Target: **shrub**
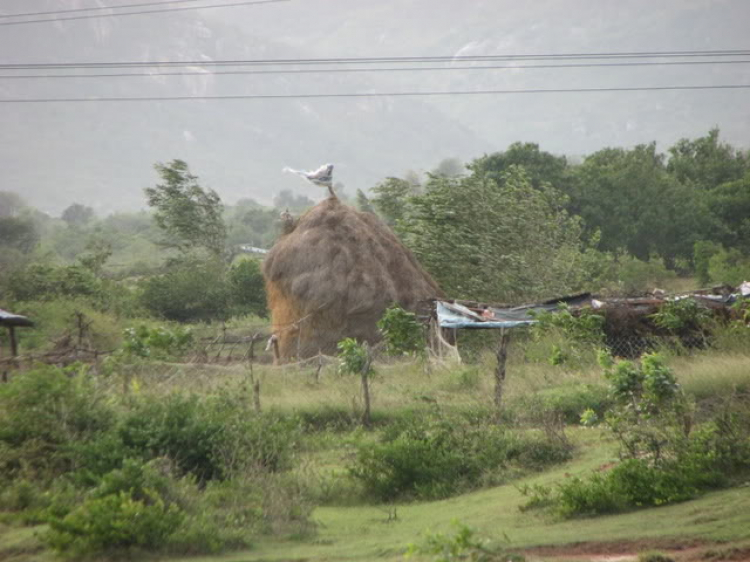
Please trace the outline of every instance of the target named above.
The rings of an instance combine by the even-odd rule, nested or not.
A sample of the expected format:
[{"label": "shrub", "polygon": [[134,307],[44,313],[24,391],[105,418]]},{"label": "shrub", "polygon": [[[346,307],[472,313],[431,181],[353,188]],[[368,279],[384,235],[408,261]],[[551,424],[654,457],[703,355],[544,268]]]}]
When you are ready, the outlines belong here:
[{"label": "shrub", "polygon": [[39,264],[32,264],[27,267],[16,272],[7,280],[6,287],[10,297],[16,301],[48,300],[63,297],[100,297],[102,288],[101,282],[92,271],[80,265],[74,265],[61,267]]},{"label": "shrub", "polygon": [[543,359],[553,365],[562,365],[570,367],[579,367],[593,361],[595,351],[604,344],[604,317],[591,311],[584,311],[575,315],[571,313],[567,305],[561,304],[556,312],[541,311],[534,314],[536,322],[531,328],[531,333],[533,344],[527,349],[527,356],[532,356],[541,352],[537,348],[542,347]]},{"label": "shrub", "polygon": [[141,286],[141,304],[155,316],[174,321],[185,322],[224,320],[230,316],[231,294],[227,280],[224,263],[219,260],[206,259],[202,260],[196,258],[183,260],[172,264],[166,273],[148,278]]},{"label": "shrub", "polygon": [[195,397],[176,394],[165,398],[145,398],[138,400],[117,429],[118,434],[124,445],[134,456],[145,459],[166,456],[174,461],[178,470],[184,474],[190,473],[200,481],[225,478],[233,471],[245,466],[254,466],[273,471],[286,467],[296,435],[292,423],[270,414],[261,415],[252,413],[238,400],[225,396],[202,401]]},{"label": "shrub", "polygon": [[150,495],[147,499],[135,499],[126,492],[89,499],[62,519],[51,519],[50,529],[44,538],[47,544],[58,552],[72,557],[89,556],[117,550],[142,549],[159,549],[180,525],[184,516],[180,509],[175,505],[167,507],[161,499]]},{"label": "shrub", "polygon": [[465,560],[476,562],[525,562],[525,556],[489,548],[487,540],[475,538],[476,531],[471,528],[454,520],[455,533],[451,535],[428,532],[421,544],[410,544],[406,553],[407,559],[415,555],[420,556],[428,556],[435,562],[455,562]]},{"label": "shrub", "polygon": [[489,424],[472,424],[458,418],[427,417],[406,419],[386,429],[380,442],[360,445],[354,463],[349,469],[352,476],[362,483],[367,493],[379,500],[388,501],[397,498],[414,498],[427,499],[444,497],[497,480],[514,465],[523,468],[535,468],[569,458],[570,451],[563,444],[530,434],[520,434]]},{"label": "shrub", "polygon": [[576,424],[580,422],[581,414],[588,409],[601,417],[612,402],[604,385],[580,383],[582,384],[571,384],[555,388],[542,390],[535,395],[519,399],[513,409],[519,412],[520,417],[528,419],[533,422],[537,422],[543,417],[550,415],[559,415],[567,424]]},{"label": "shrub", "polygon": [[7,384],[0,386],[0,473],[12,478],[23,471],[28,477],[46,479],[70,470],[75,467],[79,459],[76,454],[74,444],[94,439],[109,429],[112,424],[112,412],[99,399],[93,381],[82,367],[78,366],[62,369],[46,365],[17,375]]},{"label": "shrub", "polygon": [[230,268],[228,275],[228,280],[234,314],[241,315],[253,314],[264,318],[268,316],[264,280],[261,270],[260,262],[255,259],[244,259],[239,261]]},{"label": "shrub", "polygon": [[423,355],[425,351],[425,338],[423,325],[418,322],[415,314],[407,311],[396,304],[387,309],[377,324],[385,342],[387,352],[392,355]]},{"label": "shrub", "polygon": [[189,328],[176,327],[172,329],[162,326],[150,327],[142,324],[136,328],[129,328],[125,330],[124,335],[123,352],[129,355],[144,358],[151,357],[159,359],[166,359],[182,353],[190,346],[193,340],[192,333]]},{"label": "shrub", "polygon": [[648,506],[656,506],[690,499],[709,489],[724,486],[734,478],[746,475],[750,466],[750,410],[743,401],[731,400],[710,420],[694,431],[690,410],[673,375],[658,355],[645,356],[640,365],[625,361],[608,364],[606,375],[610,382],[615,408],[607,414],[606,422],[623,445],[624,460],[605,473],[594,473],[584,478],[573,478],[560,484],[555,494],[534,492],[526,506],[551,505],[564,517],[610,513]]}]

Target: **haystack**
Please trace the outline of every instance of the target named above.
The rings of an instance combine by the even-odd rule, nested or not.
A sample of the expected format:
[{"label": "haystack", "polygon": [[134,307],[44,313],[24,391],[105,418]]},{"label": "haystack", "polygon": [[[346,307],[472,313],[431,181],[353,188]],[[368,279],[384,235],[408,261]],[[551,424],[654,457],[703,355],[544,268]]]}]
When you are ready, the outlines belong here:
[{"label": "haystack", "polygon": [[372,343],[380,339],[376,324],[388,306],[397,303],[408,310],[414,310],[420,300],[443,296],[436,283],[386,225],[373,214],[360,212],[332,197],[318,204],[306,213],[279,239],[266,257],[263,268],[274,333],[277,337],[280,359],[312,357],[320,352],[330,354],[336,352],[336,343],[348,336]]}]

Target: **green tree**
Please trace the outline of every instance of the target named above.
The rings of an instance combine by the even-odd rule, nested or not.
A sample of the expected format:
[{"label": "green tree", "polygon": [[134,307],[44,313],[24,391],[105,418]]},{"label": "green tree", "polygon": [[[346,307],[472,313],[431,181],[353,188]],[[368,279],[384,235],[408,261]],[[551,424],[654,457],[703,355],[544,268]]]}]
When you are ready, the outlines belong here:
[{"label": "green tree", "polygon": [[359,210],[363,212],[374,213],[376,212],[371,202],[365,193],[359,188],[356,193],[356,205]]},{"label": "green tree", "polygon": [[23,253],[29,253],[36,247],[40,239],[40,235],[33,221],[29,217],[3,216],[0,219],[0,248],[13,249]]},{"label": "green tree", "polygon": [[94,217],[94,210],[90,207],[77,203],[73,203],[64,210],[61,216],[62,220],[66,222],[70,226],[84,226],[90,222]]},{"label": "green tree", "polygon": [[705,238],[712,222],[705,204],[690,187],[683,185],[667,172],[663,157],[653,144],[640,145],[630,150],[607,148],[588,156],[582,164],[575,168],[571,207],[583,218],[587,236],[600,232],[600,249],[607,251],[625,250],[642,260],[648,260],[651,254],[657,253],[671,263],[676,258],[691,258],[695,241]]},{"label": "green tree", "polygon": [[263,317],[268,315],[264,282],[260,262],[255,259],[243,259],[230,268],[228,278],[234,312],[241,314],[253,314]]},{"label": "green tree", "polygon": [[410,197],[403,219],[397,223],[397,230],[421,262],[436,279],[445,292],[452,296],[499,302],[513,302],[564,293],[580,284],[581,244],[581,225],[564,210],[565,198],[557,191],[546,185],[534,188],[523,168],[513,166],[497,181],[477,172],[467,177],[450,179],[432,176],[428,182],[424,194]]},{"label": "green tree", "polygon": [[417,194],[417,186],[406,180],[393,177],[389,177],[375,186],[372,190],[374,195],[370,200],[373,206],[384,220],[388,224],[392,226],[403,217],[408,198]]},{"label": "green tree", "polygon": [[727,247],[743,248],[747,250],[750,246],[750,170],[742,178],[724,183],[711,190],[706,197],[708,207],[715,220],[716,227],[713,231],[715,240]]},{"label": "green tree", "polygon": [[453,157],[449,158],[445,158],[439,162],[435,169],[431,173],[434,175],[451,178],[459,177],[465,173],[465,168],[460,159]]},{"label": "green tree", "polygon": [[533,186],[537,188],[546,183],[564,192],[568,192],[569,179],[567,159],[563,156],[555,156],[548,152],[540,150],[539,145],[535,143],[523,143],[517,142],[510,145],[505,152],[499,152],[484,156],[473,161],[468,167],[474,172],[494,180],[498,182],[511,166],[520,166],[524,168]]},{"label": "green tree", "polygon": [[721,143],[719,139],[720,132],[718,128],[714,128],[705,136],[692,140],[684,138],[679,141],[669,149],[670,157],[666,169],[679,181],[684,184],[690,184],[704,190],[710,190],[724,183],[741,179],[750,169],[750,156],[726,143]]},{"label": "green tree", "polygon": [[187,164],[181,160],[174,160],[168,164],[156,163],[155,168],[162,179],[161,183],[152,188],[146,188],[145,192],[149,206],[155,209],[154,219],[167,238],[166,244],[183,252],[198,248],[204,249],[214,256],[222,256],[225,248],[227,233],[223,217],[223,209],[220,197],[213,189],[204,190],[198,183],[198,177],[191,174]]}]

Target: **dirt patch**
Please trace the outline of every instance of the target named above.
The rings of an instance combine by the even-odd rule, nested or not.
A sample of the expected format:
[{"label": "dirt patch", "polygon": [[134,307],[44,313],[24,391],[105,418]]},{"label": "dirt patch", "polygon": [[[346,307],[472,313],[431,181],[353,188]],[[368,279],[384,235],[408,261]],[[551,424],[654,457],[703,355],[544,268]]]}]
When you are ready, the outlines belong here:
[{"label": "dirt patch", "polygon": [[699,557],[709,545],[707,543],[692,539],[659,539],[655,540],[644,540],[573,543],[565,545],[556,545],[535,547],[523,550],[525,554],[544,559],[570,559],[583,560],[591,562],[629,562],[637,560],[640,553],[651,551],[660,551],[672,556],[677,560],[685,560],[696,561],[705,559]]}]

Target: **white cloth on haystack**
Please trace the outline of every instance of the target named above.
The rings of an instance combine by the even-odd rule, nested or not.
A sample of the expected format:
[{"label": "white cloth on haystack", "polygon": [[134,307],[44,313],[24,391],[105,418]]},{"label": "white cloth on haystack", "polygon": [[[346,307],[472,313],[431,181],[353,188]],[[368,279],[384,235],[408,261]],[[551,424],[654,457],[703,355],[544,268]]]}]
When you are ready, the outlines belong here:
[{"label": "white cloth on haystack", "polygon": [[306,179],[316,185],[327,187],[332,187],[333,182],[332,177],[334,165],[332,164],[326,164],[316,169],[318,170],[310,171],[298,170],[287,167],[283,168],[283,171],[296,174]]}]

